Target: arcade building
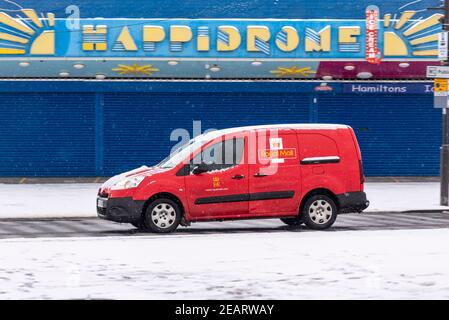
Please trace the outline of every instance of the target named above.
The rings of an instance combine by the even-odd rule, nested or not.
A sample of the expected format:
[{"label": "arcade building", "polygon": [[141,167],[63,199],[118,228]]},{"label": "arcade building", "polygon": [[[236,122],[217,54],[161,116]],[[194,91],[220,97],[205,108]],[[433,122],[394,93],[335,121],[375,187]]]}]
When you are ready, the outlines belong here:
[{"label": "arcade building", "polygon": [[94,1],[42,0],[0,1],[0,177],[106,177],[144,165],[154,165],[168,154],[177,141],[170,141],[170,133],[179,127],[192,131],[193,121],[201,121],[202,129],[281,123],[335,123],[351,125],[356,132],[364,159],[366,176],[437,176],[439,172],[439,149],[441,142],[441,111],[433,107],[433,83],[426,78],[426,66],[440,64],[438,57],[438,35],[441,30],[441,13],[424,9],[440,5],[438,0],[409,1],[405,0],[313,1],[300,0],[204,1],[134,1],[100,0]]}]

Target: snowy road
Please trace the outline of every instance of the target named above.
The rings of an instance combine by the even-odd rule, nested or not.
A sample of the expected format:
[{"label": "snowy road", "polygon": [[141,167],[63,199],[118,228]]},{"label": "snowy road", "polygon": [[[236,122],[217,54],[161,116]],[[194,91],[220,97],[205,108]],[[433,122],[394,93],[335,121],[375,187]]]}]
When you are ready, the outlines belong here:
[{"label": "snowy road", "polygon": [[[100,184],[93,183],[89,184],[74,184],[0,184],[0,219],[13,218],[65,218],[82,217],[89,218],[96,217],[96,197]],[[413,210],[440,210],[449,209],[439,205],[440,186],[439,182],[391,183],[372,182],[366,183],[365,190],[370,201],[370,207],[365,211],[370,213],[389,212],[403,212]]]},{"label": "snowy road", "polygon": [[449,229],[427,229],[423,230],[387,230],[377,231],[237,233],[194,234],[187,236],[183,232],[168,236],[56,238],[18,239],[0,239],[0,299],[251,299],[427,299],[449,299]]},{"label": "snowy road", "polygon": [[132,227],[91,218],[0,220],[0,299],[242,299],[449,299],[449,213],[404,213],[400,214],[387,214],[341,215],[330,232],[309,231],[304,228],[290,228],[275,220],[263,220],[199,223],[169,235],[148,234],[139,232]]},{"label": "snowy road", "polygon": [[[0,239],[11,238],[63,237],[147,236],[159,236],[157,235],[140,232],[128,224],[119,224],[94,218],[60,218],[58,219],[6,219],[0,220]],[[331,231],[380,230],[427,229],[449,228],[449,213],[372,213],[368,214],[354,214],[340,215]],[[268,220],[247,220],[227,222],[218,222],[196,223],[187,228],[180,227],[175,235],[187,236],[191,235],[212,234],[246,233],[301,232],[309,231],[305,227],[295,228],[286,226],[276,218]]]}]

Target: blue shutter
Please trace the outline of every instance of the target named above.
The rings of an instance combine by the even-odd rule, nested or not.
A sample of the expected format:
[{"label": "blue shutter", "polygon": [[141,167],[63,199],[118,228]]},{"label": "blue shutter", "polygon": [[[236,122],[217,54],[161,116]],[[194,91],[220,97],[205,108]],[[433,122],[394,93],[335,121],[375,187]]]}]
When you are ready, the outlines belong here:
[{"label": "blue shutter", "polygon": [[171,147],[175,145],[178,141],[170,141],[170,133],[177,128],[187,129],[192,135],[192,120],[202,121],[202,131],[213,128],[220,129],[231,127],[251,125],[281,123],[300,123],[309,122],[309,116],[310,96],[304,94],[266,93],[232,93],[202,92],[200,93],[106,93],[104,99],[105,122],[104,147],[104,165],[105,175],[116,174],[144,164],[155,164],[169,154]]},{"label": "blue shutter", "polygon": [[353,127],[358,139],[364,160],[365,172],[367,176],[436,176],[439,172],[439,149],[441,142],[441,111],[433,108],[433,97],[421,95],[394,96],[380,95],[338,95],[318,97],[318,120],[322,123],[338,123],[347,124]]},{"label": "blue shutter", "polygon": [[0,93],[1,108],[0,127],[0,176],[95,176],[95,126],[94,103],[93,95],[78,93]]},{"label": "blue shutter", "polygon": [[178,141],[170,141],[170,135],[173,129],[182,128],[192,132],[192,120],[202,120],[202,131],[212,128],[219,129],[238,126],[280,123],[306,123],[311,119],[323,123],[338,123],[349,124],[354,128],[362,150],[366,174],[370,176],[406,176],[421,175],[436,176],[439,172],[439,149],[441,141],[441,111],[433,108],[432,96],[345,95],[317,95],[317,105],[311,106],[312,95],[285,93],[227,93],[223,92],[175,93],[97,93],[102,98],[100,111],[104,110],[104,132],[100,135],[103,125],[96,128],[99,141],[95,141],[95,93],[0,93],[2,104],[0,122],[0,176],[94,176],[102,172],[95,169],[102,164],[95,161],[96,142],[99,151],[103,151],[97,161],[104,160],[104,175],[108,176],[145,164],[154,164],[166,156]]}]

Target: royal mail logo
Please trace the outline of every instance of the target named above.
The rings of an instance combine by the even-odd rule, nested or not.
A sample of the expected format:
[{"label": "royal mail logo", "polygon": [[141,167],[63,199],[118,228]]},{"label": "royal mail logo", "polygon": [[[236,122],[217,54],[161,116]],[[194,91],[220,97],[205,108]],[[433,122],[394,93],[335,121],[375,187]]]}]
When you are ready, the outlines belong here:
[{"label": "royal mail logo", "polygon": [[260,159],[292,159],[296,158],[296,149],[292,148],[284,148],[286,149],[272,150],[261,150],[259,151],[259,155]]},{"label": "royal mail logo", "polygon": [[219,188],[221,186],[220,179],[219,177],[213,177],[212,181],[213,187],[214,188]]}]

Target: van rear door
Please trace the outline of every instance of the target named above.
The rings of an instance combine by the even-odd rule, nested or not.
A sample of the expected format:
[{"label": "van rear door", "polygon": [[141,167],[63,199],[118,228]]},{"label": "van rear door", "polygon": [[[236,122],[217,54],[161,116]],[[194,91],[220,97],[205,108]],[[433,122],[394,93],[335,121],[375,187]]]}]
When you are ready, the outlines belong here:
[{"label": "van rear door", "polygon": [[360,187],[360,191],[364,191],[364,184],[365,180],[363,164],[360,148],[354,131],[351,127],[349,130],[356,152],[357,156],[359,179]]},{"label": "van rear door", "polygon": [[300,132],[298,135],[302,180],[301,180],[304,193],[319,188],[324,188],[329,190],[335,194],[346,192],[346,181],[348,174],[345,164],[346,159],[342,156],[340,148],[343,145],[337,143],[339,140],[337,130],[313,130],[315,131]]}]

